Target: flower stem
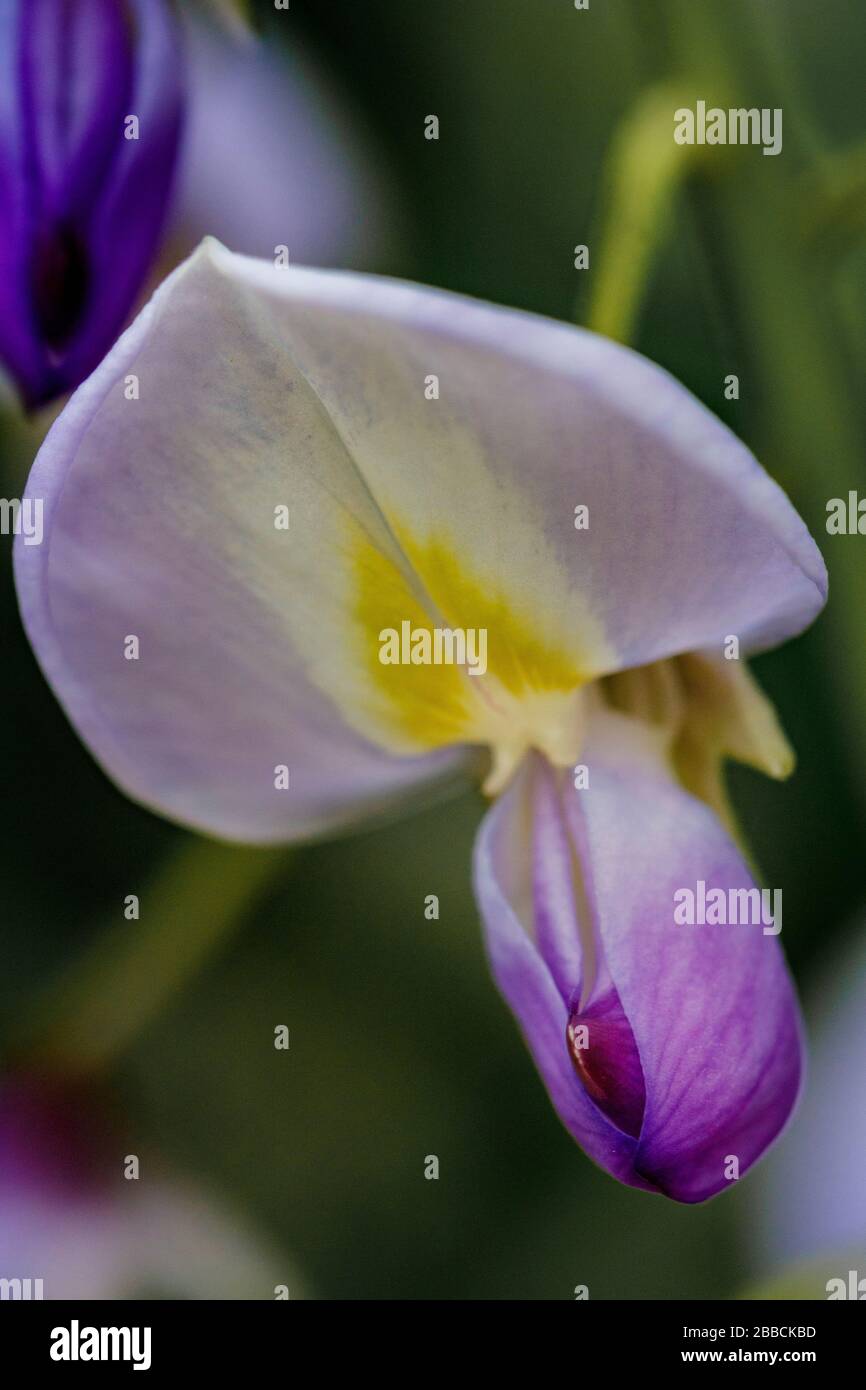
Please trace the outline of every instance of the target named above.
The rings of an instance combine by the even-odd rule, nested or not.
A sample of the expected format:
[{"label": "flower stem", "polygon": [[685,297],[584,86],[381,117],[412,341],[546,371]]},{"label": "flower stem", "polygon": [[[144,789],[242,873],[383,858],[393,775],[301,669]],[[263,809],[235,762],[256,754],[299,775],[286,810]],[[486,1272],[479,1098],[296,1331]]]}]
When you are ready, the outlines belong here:
[{"label": "flower stem", "polygon": [[677,144],[674,138],[674,112],[682,105],[680,89],[671,83],[657,84],[644,91],[621,125],[608,150],[605,171],[605,189],[599,229],[593,240],[601,258],[593,273],[591,297],[586,321],[589,328],[621,342],[631,341],[654,260],[666,236],[677,191],[684,177],[706,154],[702,146]]},{"label": "flower stem", "polygon": [[90,1073],[107,1067],[163,1009],[213,952],[244,922],[253,903],[290,860],[286,850],[239,848],[197,838],[188,840],[157,875],[149,890],[141,895],[141,921],[124,920],[101,931],[84,956],[37,1004],[22,1057],[29,1065],[70,1074]]}]

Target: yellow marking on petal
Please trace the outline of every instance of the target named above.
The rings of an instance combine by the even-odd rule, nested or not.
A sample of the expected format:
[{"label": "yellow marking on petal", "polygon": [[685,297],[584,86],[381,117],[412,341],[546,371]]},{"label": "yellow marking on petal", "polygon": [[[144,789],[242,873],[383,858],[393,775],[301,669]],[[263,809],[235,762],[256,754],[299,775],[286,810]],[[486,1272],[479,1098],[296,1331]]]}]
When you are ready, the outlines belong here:
[{"label": "yellow marking on petal", "polygon": [[368,676],[371,690],[370,713],[379,721],[398,731],[418,748],[433,747],[463,739],[470,717],[472,694],[467,688],[467,677],[455,666],[385,665],[380,662],[380,633],[386,629],[401,630],[401,624],[408,619],[414,629],[432,630],[429,615],[403,575],[392,561],[364,538],[354,554],[356,597],[354,616],[361,663]]},{"label": "yellow marking on petal", "polygon": [[[408,566],[406,575],[365,537],[357,536],[351,551],[354,586],[354,642],[369,684],[368,714],[413,752],[459,742],[490,744],[497,751],[499,768],[511,767],[527,747],[541,747],[561,766],[576,758],[582,731],[575,695],[588,678],[574,654],[539,634],[539,623],[497,581],[486,582],[441,532],[419,542],[404,528],[393,527]],[[399,632],[407,620],[413,630],[432,634],[437,627],[487,632],[487,669],[483,675],[470,676],[465,665],[382,664],[380,634],[388,628]]]},{"label": "yellow marking on petal", "polygon": [[443,538],[432,537],[422,545],[414,542],[407,533],[398,533],[401,545],[423,582],[438,611],[454,626],[486,628],[489,634],[488,670],[506,690],[518,695],[529,690],[571,691],[586,678],[568,653],[542,641],[534,630],[531,616],[517,612],[513,601],[499,588],[487,587],[460,562],[454,550]]}]

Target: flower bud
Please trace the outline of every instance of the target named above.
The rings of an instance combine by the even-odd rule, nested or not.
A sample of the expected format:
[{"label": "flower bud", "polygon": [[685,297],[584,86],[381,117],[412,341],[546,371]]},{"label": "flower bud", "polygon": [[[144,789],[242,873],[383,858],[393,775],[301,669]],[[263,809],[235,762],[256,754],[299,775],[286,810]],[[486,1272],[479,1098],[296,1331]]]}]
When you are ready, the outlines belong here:
[{"label": "flower bud", "polygon": [[30,410],[77,386],[101,360],[122,329],[151,264],[165,216],[182,124],[182,66],[177,23],[165,0],[7,0],[0,13],[0,325],[0,357]]}]

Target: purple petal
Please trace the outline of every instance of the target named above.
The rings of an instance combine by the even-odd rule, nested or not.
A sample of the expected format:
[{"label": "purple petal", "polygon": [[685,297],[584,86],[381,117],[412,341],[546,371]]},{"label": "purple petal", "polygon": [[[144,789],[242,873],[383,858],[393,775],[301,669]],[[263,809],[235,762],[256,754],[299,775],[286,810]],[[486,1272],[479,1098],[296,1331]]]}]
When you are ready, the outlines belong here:
[{"label": "purple petal", "polygon": [[83,218],[99,191],[116,153],[134,81],[133,31],[129,9],[115,0],[28,0],[19,32],[18,67],[26,144],[20,153],[33,179],[32,213],[39,221],[58,222],[75,215]]},{"label": "purple petal", "polygon": [[29,262],[32,219],[29,181],[26,173],[25,152],[27,148],[24,104],[21,99],[20,54],[21,4],[0,5],[0,358],[14,375],[25,394],[32,396],[38,385],[42,368],[41,347],[36,336],[29,293]]},{"label": "purple petal", "polygon": [[[182,98],[178,28],[166,0],[30,0],[6,5],[0,23],[0,309],[0,355],[15,378],[28,405],[33,406],[77,385],[97,364],[119,333],[150,266],[164,221],[180,133]],[[125,139],[125,117],[138,117],[139,139]]]},{"label": "purple petal", "polygon": [[151,266],[165,222],[179,144],[183,110],[183,78],[179,30],[170,8],[159,0],[129,0],[135,24],[135,66],[128,113],[138,115],[140,135],[137,141],[118,138],[114,159],[86,227],[86,241],[93,266],[91,292],[84,317],[63,367],[66,388],[83,380],[95,367],[118,335]]},{"label": "purple petal", "polygon": [[571,995],[580,988],[579,970],[564,993],[534,941],[531,878],[531,850],[525,830],[534,812],[534,797],[539,777],[538,764],[526,762],[509,788],[486,815],[475,846],[474,879],[492,971],[498,985],[517,1018],[552,1101],[562,1121],[592,1159],[624,1183],[649,1190],[655,1187],[635,1172],[636,1139],[609,1122],[576,1075],[567,1038]]},{"label": "purple petal", "polygon": [[[484,821],[476,850],[476,885],[493,972],[519,1022],[560,1117],[589,1155],[623,1181],[687,1202],[702,1201],[730,1184],[734,1158],[743,1176],[783,1126],[798,1095],[801,1067],[800,1023],[796,1000],[777,940],[758,925],[677,925],[674,892],[703,880],[709,890],[753,887],[740,855],[708,809],[657,772],[605,762],[604,749],[596,743],[590,765],[590,787],[579,792],[535,757]],[[564,905],[560,932],[576,941],[570,971],[563,973],[564,948],[552,945],[549,923],[539,930],[526,823],[535,818],[534,836],[561,843],[565,825],[575,847],[575,901],[586,898],[583,924],[577,929],[573,907]],[[574,1046],[579,1025],[588,1028],[582,1051]]]},{"label": "purple petal", "polygon": [[637,1139],[640,1135],[646,1108],[646,1087],[640,1056],[632,1029],[616,990],[610,987],[604,994],[583,1008],[576,1004],[569,1015],[566,1037],[577,1076],[597,1106],[618,1128]]}]

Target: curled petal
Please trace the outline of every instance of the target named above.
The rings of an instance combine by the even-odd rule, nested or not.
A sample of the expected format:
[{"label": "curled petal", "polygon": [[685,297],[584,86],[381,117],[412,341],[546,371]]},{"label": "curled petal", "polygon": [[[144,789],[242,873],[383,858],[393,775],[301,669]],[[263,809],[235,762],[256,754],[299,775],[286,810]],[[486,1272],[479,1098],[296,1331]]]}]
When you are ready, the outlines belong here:
[{"label": "curled petal", "polygon": [[[535,936],[531,841],[527,833],[535,811],[535,794],[538,789],[538,767],[526,763],[503,796],[493,805],[480,829],[475,849],[474,884],[485,932],[485,940],[494,978],[516,1017],[552,1101],[563,1123],[595,1162],[622,1181],[652,1191],[653,1184],[642,1179],[634,1167],[636,1138],[610,1122],[574,1071],[572,1042],[568,1035],[572,1001],[580,986],[581,950],[575,949],[576,968],[567,976],[559,975],[539,948]],[[576,931],[569,892],[559,924],[564,938],[573,938]],[[560,838],[555,818],[551,838]]]},{"label": "curled petal", "polygon": [[[516,1015],[560,1117],[589,1155],[623,1181],[689,1203],[709,1198],[746,1172],[784,1125],[799,1092],[802,1039],[796,1000],[777,940],[758,924],[677,924],[674,893],[703,881],[707,892],[754,887],[741,857],[708,808],[685,793],[647,760],[643,767],[606,759],[596,742],[588,789],[577,791],[538,759],[528,764],[482,826],[476,852],[475,881],[494,976]],[[571,895],[560,887],[559,943],[539,915],[539,895],[530,885],[539,872],[538,840],[556,844],[567,834],[575,848]],[[535,821],[535,853],[525,827]]]}]

